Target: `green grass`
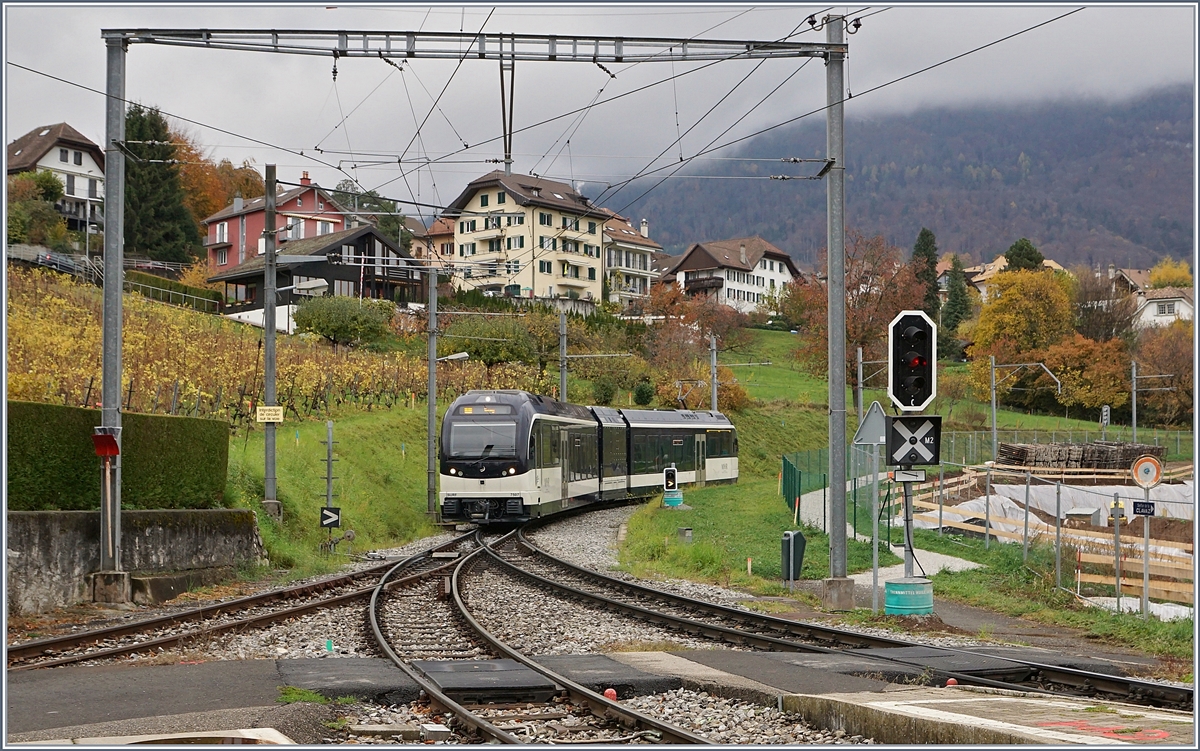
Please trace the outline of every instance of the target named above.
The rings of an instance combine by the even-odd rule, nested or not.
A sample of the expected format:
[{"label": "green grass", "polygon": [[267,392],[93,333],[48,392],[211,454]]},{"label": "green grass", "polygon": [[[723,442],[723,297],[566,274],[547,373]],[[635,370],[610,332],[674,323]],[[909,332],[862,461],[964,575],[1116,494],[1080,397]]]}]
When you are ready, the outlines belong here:
[{"label": "green grass", "polygon": [[1021,545],[993,543],[988,550],[984,550],[982,540],[967,538],[956,544],[951,539],[927,530],[916,530],[913,536],[918,549],[944,553],[983,564],[983,568],[957,572],[945,571],[932,576],[935,597],[957,601],[1005,614],[1058,626],[1080,629],[1087,637],[1114,644],[1133,646],[1148,653],[1164,657],[1191,659],[1194,652],[1192,619],[1164,622],[1153,618],[1145,620],[1135,613],[1118,613],[1083,605],[1070,593],[1055,588],[1053,547],[1046,545],[1031,545],[1028,564],[1023,562]]},{"label": "green grass", "polygon": [[[792,514],[780,498],[775,478],[744,479],[735,485],[711,485],[703,489],[684,489],[684,502],[688,510],[668,509],[654,501],[640,508],[629,521],[627,539],[621,551],[621,567],[640,576],[685,578],[741,588],[760,594],[781,594],[781,533],[792,528]],[[828,537],[818,529],[804,528],[807,544],[802,567],[802,579],[822,579],[828,577]],[[850,573],[871,569],[871,545],[850,540],[847,546],[847,562]],[[680,541],[677,529],[689,526],[693,531],[691,544]],[[881,549],[880,565],[897,564],[900,559]],[[747,574],[746,558],[752,559],[751,574]]]},{"label": "green grass", "polygon": [[[353,528],[356,536],[350,551],[396,546],[435,532],[426,514],[426,419],[422,404],[416,408],[369,412],[348,411],[334,417],[334,506],[341,508],[343,526],[335,535]],[[273,566],[291,569],[294,576],[305,576],[330,570],[346,560],[343,555],[323,556],[318,547],[331,534],[319,526],[320,508],[325,505],[325,421],[288,421],[278,428],[276,457],[277,495],[283,506],[283,526],[259,512],[259,526]],[[264,452],[261,429],[232,437],[227,498],[237,505],[261,511]],[[348,551],[345,541],[336,548],[339,555]]]},{"label": "green grass", "polygon": [[291,686],[279,686],[280,695],[276,701],[283,704],[303,703],[329,704],[330,700],[326,697],[318,693],[312,691]]}]

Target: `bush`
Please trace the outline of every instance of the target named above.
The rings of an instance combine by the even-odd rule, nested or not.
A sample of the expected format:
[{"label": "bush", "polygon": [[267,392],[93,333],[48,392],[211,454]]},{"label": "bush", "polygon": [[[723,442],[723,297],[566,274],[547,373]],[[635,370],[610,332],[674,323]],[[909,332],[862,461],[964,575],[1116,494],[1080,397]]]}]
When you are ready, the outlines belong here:
[{"label": "bush", "polygon": [[298,331],[316,333],[335,345],[342,344],[347,345],[377,341],[387,335],[390,322],[395,312],[395,306],[391,301],[363,300],[342,296],[316,297],[301,303],[293,317]]},{"label": "bush", "polygon": [[594,403],[598,405],[610,405],[616,394],[617,389],[617,385],[614,379],[610,376],[602,376],[593,382],[593,395]]},{"label": "bush", "polygon": [[181,303],[196,310],[209,310],[215,307],[203,301],[212,301],[218,310],[223,302],[223,296],[221,292],[191,286],[151,274],[131,270],[125,273],[125,280],[135,284],[134,291],[151,299],[172,302],[172,293],[192,296],[188,298],[182,298]]},{"label": "bush", "polygon": [[[178,509],[222,507],[228,463],[229,424],[224,421],[171,416],[130,413],[122,414],[122,507],[129,509]],[[92,440],[93,428],[101,423],[100,410],[8,400],[8,472],[7,501],[9,510],[92,510],[100,508],[100,461],[95,455]]]},{"label": "bush", "polygon": [[634,389],[633,398],[636,404],[642,406],[646,406],[650,405],[654,398],[655,394],[655,388],[649,381],[640,381]]}]

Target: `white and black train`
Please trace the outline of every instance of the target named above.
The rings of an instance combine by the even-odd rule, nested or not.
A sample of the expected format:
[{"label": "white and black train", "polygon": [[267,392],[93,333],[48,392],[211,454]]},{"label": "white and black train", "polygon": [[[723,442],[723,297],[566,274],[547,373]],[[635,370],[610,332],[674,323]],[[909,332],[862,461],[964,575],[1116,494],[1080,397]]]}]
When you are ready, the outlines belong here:
[{"label": "white and black train", "polygon": [[445,415],[439,448],[441,518],[477,522],[518,522],[544,516],[587,503],[649,496],[662,489],[664,468],[675,466],[679,483],[735,482],[738,475],[738,442],[733,424],[719,412],[680,410],[649,410],[578,406],[518,390],[471,391],[455,400]]}]

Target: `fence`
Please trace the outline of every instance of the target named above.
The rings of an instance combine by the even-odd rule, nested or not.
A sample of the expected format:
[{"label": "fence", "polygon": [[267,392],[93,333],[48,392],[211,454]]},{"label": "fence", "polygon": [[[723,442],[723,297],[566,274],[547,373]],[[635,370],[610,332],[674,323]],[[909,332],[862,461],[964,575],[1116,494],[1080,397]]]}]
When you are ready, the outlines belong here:
[{"label": "fence", "polygon": [[[1053,544],[1056,582],[1061,588],[1064,578],[1062,567],[1074,561],[1074,587],[1078,592],[1084,584],[1102,585],[1117,591],[1117,568],[1121,570],[1119,594],[1139,596],[1143,587],[1141,576],[1147,557],[1150,598],[1193,604],[1193,542],[1150,537],[1148,545],[1143,536],[1111,533],[1073,527],[1065,521],[1060,499],[1064,486],[1073,494],[1096,495],[1092,506],[1107,509],[1114,500],[1114,493],[1069,484],[1082,480],[1127,485],[1129,470],[1037,468],[995,465],[990,469],[944,461],[929,482],[914,485],[914,522],[943,534],[949,531],[984,539],[985,548],[995,539],[1021,544],[1026,558],[1031,544]],[[847,493],[847,519],[855,537],[870,539],[872,524],[872,447],[848,446],[847,451],[848,482]],[[780,488],[789,507],[795,511],[795,503],[803,494],[826,487],[828,449],[785,454]],[[891,542],[892,526],[902,522],[903,489],[882,475],[879,480],[879,522]],[[1053,509],[1041,509],[1029,499],[1031,487],[1055,488]],[[1023,503],[996,495],[996,487],[1005,481],[1026,486]],[[1115,494],[1127,510],[1145,497],[1141,489],[1128,485]],[[1163,480],[1190,478],[1195,474],[1193,465],[1168,471]],[[1159,502],[1160,507],[1182,508],[1194,519],[1194,500]],[[1191,443],[1191,433],[1162,431],[1158,438],[1174,438]],[[990,450],[990,432],[973,433],[975,442],[985,435]],[[1139,437],[1148,443],[1154,431],[1139,431]],[[1142,518],[1154,533],[1155,517]],[[1074,438],[1089,435],[1083,431],[1072,431]],[[959,507],[960,502],[976,499],[970,506]],[[1127,521],[1122,523],[1122,531],[1131,531]]]},{"label": "fence", "polygon": [[[1105,430],[1094,429],[1042,430],[1013,430],[1003,429],[997,431],[997,443],[1087,443],[1104,440],[1118,442],[1132,442],[1132,428],[1128,426],[1110,426]],[[943,459],[963,465],[976,465],[993,459],[992,432],[988,431],[949,431],[941,433],[941,451]],[[1166,447],[1168,460],[1181,460],[1193,458],[1193,435],[1192,431],[1166,430],[1150,427],[1139,427],[1138,432],[1138,443]]]}]

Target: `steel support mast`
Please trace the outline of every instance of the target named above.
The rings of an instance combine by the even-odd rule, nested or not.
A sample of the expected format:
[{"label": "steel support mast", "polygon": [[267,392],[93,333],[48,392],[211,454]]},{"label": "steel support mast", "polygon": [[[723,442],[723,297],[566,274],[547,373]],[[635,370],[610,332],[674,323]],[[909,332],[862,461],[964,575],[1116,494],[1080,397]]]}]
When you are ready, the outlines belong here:
[{"label": "steel support mast", "polygon": [[[105,218],[102,352],[101,427],[115,437],[119,450],[121,439],[122,342],[123,240],[124,173],[125,159],[121,146],[125,139],[125,78],[127,43],[122,39],[106,38],[106,112],[105,163],[107,180],[104,201]],[[112,470],[104,475],[105,486],[101,511],[100,572],[108,572],[114,587],[102,587],[94,584],[93,599],[122,602],[128,599],[128,574],[121,575],[121,526],[120,522],[122,458],[119,452],[112,460]]]},{"label": "steel support mast", "polygon": [[843,43],[845,29],[843,16],[830,15],[824,18],[827,47],[827,156],[832,166],[827,174],[828,324],[829,480],[829,516],[830,576],[822,588],[822,606],[830,610],[848,610],[854,607],[853,581],[847,577],[846,520],[846,345],[845,290],[844,149],[843,138],[844,60],[847,52]]}]

